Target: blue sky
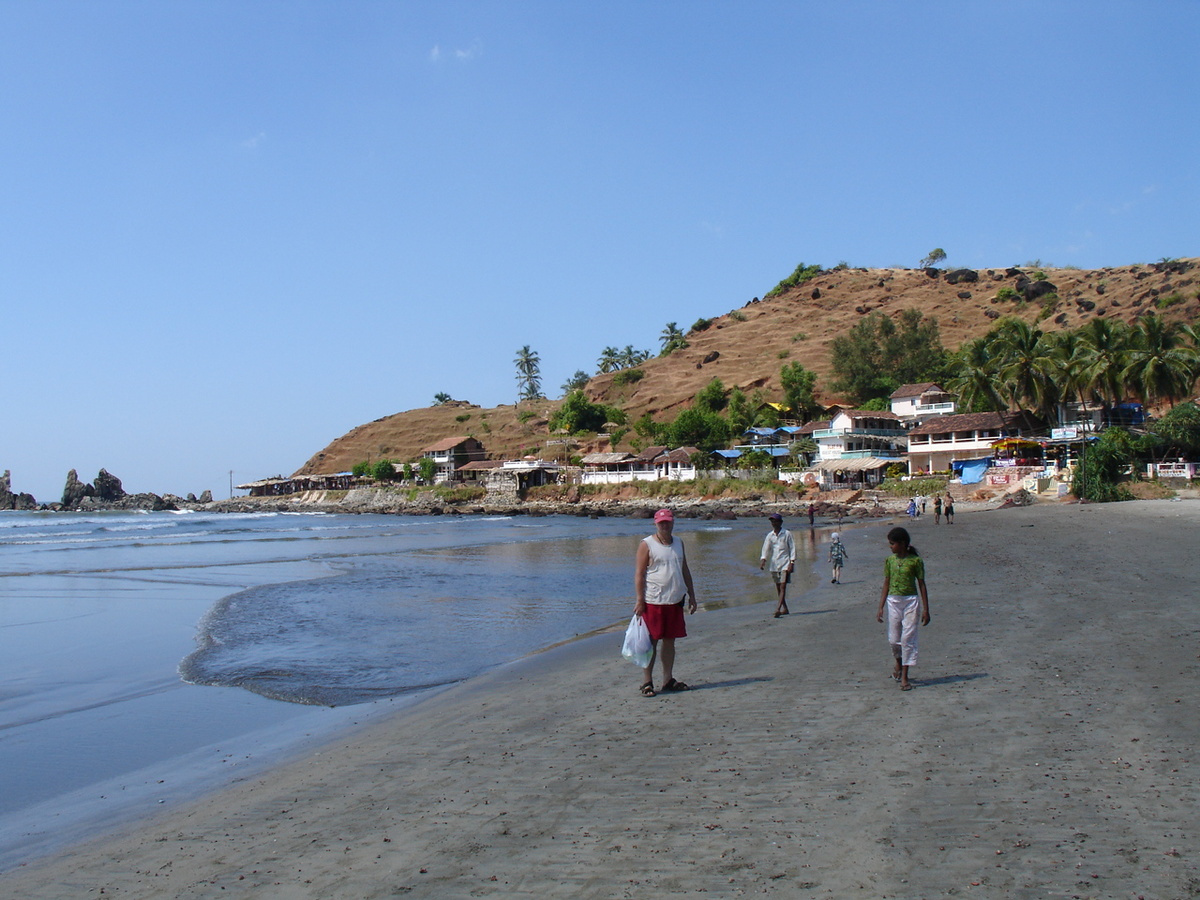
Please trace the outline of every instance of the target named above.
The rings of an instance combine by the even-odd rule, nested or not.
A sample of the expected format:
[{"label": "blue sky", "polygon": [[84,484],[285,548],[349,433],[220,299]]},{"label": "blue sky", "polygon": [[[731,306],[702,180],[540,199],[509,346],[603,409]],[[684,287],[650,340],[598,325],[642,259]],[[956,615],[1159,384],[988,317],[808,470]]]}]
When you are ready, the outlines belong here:
[{"label": "blue sky", "polygon": [[540,355],[544,389],[551,397],[577,368],[592,371],[604,346],[656,348],[663,325],[721,314],[765,292],[800,263],[914,266],[931,248],[945,247],[951,266],[1005,266],[1032,260],[1090,268],[1200,255],[1200,82],[1195,63],[1199,2],[702,2],[221,2],[0,2],[0,292],[5,328],[0,469],[12,469],[14,489],[57,500],[70,467],[88,481],[104,466],[133,491],[228,494],[228,483],[291,472],[330,441],[362,422],[431,403],[438,391],[486,406],[515,401],[514,354],[527,343]]}]

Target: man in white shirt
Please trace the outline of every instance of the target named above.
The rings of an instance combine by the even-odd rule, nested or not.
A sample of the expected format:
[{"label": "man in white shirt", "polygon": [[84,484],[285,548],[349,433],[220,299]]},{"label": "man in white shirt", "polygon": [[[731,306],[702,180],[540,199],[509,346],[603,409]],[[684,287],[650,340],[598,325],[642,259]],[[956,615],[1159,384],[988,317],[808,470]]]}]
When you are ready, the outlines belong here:
[{"label": "man in white shirt", "polygon": [[777,589],[777,603],[774,618],[789,614],[786,599],[786,589],[795,566],[796,549],[794,540],[790,532],[782,528],[782,517],[775,512],[768,516],[772,530],[765,536],[760,556],[760,570],[766,568],[770,573]]}]

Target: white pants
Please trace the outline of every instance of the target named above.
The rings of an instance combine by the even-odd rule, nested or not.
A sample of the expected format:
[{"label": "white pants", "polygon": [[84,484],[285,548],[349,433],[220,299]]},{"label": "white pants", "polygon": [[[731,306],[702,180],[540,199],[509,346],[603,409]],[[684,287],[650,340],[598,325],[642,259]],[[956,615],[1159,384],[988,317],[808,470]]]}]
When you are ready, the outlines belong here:
[{"label": "white pants", "polygon": [[920,602],[919,595],[904,596],[896,595],[888,595],[886,604],[887,608],[887,633],[894,657],[898,658],[904,666],[915,665],[918,657],[918,637]]}]

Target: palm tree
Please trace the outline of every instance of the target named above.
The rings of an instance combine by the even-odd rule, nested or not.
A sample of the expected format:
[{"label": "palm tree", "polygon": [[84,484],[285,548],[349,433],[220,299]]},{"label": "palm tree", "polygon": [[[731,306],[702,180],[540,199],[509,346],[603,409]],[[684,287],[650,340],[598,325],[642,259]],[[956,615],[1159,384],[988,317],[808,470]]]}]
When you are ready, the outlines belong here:
[{"label": "palm tree", "polygon": [[621,368],[620,359],[620,352],[615,347],[609,346],[604,348],[601,355],[597,361],[598,371],[603,374],[615,371]]},{"label": "palm tree", "polygon": [[1078,330],[1067,330],[1044,336],[1048,346],[1047,355],[1059,388],[1059,423],[1066,422],[1065,406],[1073,400],[1080,400],[1086,413],[1088,396],[1083,343]]},{"label": "palm tree", "polygon": [[1009,318],[997,330],[995,350],[1001,359],[998,372],[1012,405],[1016,408],[1028,406],[1047,418],[1053,414],[1059,398],[1059,390],[1054,377],[1054,366],[1042,331],[1020,319]]},{"label": "palm tree", "polygon": [[948,389],[959,396],[962,406],[970,411],[997,411],[1006,407],[998,388],[999,382],[997,362],[992,352],[991,335],[966,342],[951,361],[952,376],[947,385]]},{"label": "palm tree", "polygon": [[1138,396],[1146,406],[1152,406],[1165,401],[1173,406],[1174,402],[1187,394],[1194,380],[1196,354],[1194,350],[1184,345],[1180,325],[1165,321],[1154,313],[1138,319],[1131,331],[1125,366],[1121,376],[1129,389]]},{"label": "palm tree", "polygon": [[1099,396],[1103,407],[1105,424],[1109,420],[1112,407],[1124,397],[1125,391],[1123,372],[1127,364],[1128,338],[1128,328],[1124,324],[1114,320],[1096,318],[1089,321],[1081,330],[1080,339],[1083,345],[1083,370],[1086,388]]},{"label": "palm tree", "polygon": [[619,354],[620,368],[627,368],[639,365],[651,356],[649,351],[639,351],[634,349],[633,345],[627,345]]},{"label": "palm tree", "polygon": [[529,345],[525,345],[517,353],[514,363],[517,369],[517,379],[520,390],[520,399],[541,399],[540,380],[540,358],[536,352],[532,351]]},{"label": "palm tree", "polygon": [[434,395],[434,405],[443,405],[452,400],[451,395],[445,392],[439,392]]},{"label": "palm tree", "polygon": [[683,333],[678,327],[676,322],[669,322],[660,334],[660,340],[662,345],[660,355],[667,355],[677,349],[680,349],[686,345],[685,337]]}]

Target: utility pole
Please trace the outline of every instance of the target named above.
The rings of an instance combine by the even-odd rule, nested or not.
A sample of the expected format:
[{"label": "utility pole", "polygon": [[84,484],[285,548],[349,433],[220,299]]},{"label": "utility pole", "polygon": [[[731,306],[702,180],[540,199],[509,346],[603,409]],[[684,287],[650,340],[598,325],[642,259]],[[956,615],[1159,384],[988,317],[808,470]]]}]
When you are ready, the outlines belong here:
[{"label": "utility pole", "polygon": [[233,498],[233,470],[229,470],[229,499],[232,500]]}]

